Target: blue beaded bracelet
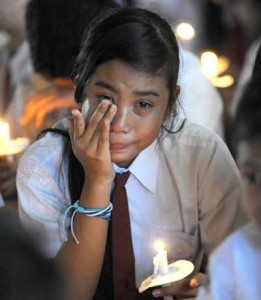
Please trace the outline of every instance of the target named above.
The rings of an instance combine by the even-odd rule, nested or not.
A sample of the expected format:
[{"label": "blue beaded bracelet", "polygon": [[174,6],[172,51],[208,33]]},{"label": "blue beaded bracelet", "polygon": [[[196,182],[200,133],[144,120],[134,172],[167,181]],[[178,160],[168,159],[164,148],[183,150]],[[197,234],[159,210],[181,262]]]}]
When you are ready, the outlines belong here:
[{"label": "blue beaded bracelet", "polygon": [[62,226],[63,224],[63,230],[65,238],[65,241],[67,241],[66,226],[65,227],[66,218],[68,214],[71,209],[74,209],[74,213],[73,211],[70,222],[71,232],[76,243],[79,244],[79,241],[76,236],[74,232],[73,224],[76,213],[80,213],[84,214],[89,217],[99,217],[106,220],[110,220],[113,207],[112,203],[110,202],[108,206],[104,208],[87,208],[80,206],[80,201],[78,200],[72,205],[67,208],[64,214],[63,219]]}]

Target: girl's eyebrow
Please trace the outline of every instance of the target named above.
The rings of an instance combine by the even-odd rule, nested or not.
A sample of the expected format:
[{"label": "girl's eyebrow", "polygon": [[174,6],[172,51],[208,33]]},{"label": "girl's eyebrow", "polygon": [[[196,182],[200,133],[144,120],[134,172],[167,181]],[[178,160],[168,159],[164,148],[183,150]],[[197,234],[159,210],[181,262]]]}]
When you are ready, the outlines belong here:
[{"label": "girl's eyebrow", "polygon": [[94,85],[97,86],[99,86],[110,90],[114,92],[115,93],[119,92],[118,91],[115,87],[110,84],[104,81],[100,80],[98,81],[96,81]]},{"label": "girl's eyebrow", "polygon": [[[160,94],[156,91],[152,89],[147,89],[143,90],[139,90],[133,91],[133,94],[137,96],[149,96],[160,97]],[[117,88],[116,88],[112,85],[104,81],[100,80],[95,82],[95,86],[99,86],[110,90],[115,93],[119,93],[118,92]]]},{"label": "girl's eyebrow", "polygon": [[160,97],[159,93],[154,90],[149,89],[147,90],[134,91],[133,93],[138,96],[151,96]]}]

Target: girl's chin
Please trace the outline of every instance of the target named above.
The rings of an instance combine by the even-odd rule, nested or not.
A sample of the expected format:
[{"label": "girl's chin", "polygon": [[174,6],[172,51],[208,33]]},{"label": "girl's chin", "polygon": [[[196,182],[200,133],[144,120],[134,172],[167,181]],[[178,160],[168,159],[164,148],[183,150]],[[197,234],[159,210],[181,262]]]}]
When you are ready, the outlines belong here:
[{"label": "girl's chin", "polygon": [[133,161],[135,159],[131,160],[128,158],[126,158],[126,153],[125,155],[121,154],[122,155],[116,154],[111,154],[111,158],[113,163],[114,163],[118,166],[122,168],[128,168]]}]

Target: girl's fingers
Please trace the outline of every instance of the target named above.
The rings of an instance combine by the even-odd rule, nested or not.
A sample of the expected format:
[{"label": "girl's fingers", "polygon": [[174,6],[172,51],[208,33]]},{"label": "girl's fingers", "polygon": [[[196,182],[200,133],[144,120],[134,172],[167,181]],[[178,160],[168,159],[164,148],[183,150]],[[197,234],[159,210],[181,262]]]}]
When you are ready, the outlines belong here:
[{"label": "girl's fingers", "polygon": [[104,153],[104,151],[108,151],[109,147],[109,140],[110,124],[112,121],[116,113],[117,108],[116,106],[112,104],[107,111],[100,126],[97,129],[93,135],[92,139],[90,140],[90,144],[97,153],[100,154]]},{"label": "girl's fingers", "polygon": [[100,155],[104,154],[107,149],[107,154],[109,154],[109,140],[110,126],[110,122],[107,118],[103,123],[101,135],[97,146],[97,153]]},{"label": "girl's fingers", "polygon": [[205,284],[207,282],[208,278],[206,274],[201,273],[197,273],[190,281],[190,287],[193,288],[198,287]]},{"label": "girl's fingers", "polygon": [[111,105],[110,101],[106,100],[102,100],[102,101],[99,105],[96,110],[90,118],[88,124],[87,128],[86,133],[89,137],[92,137],[94,133],[101,124],[110,105]]},{"label": "girl's fingers", "polygon": [[111,104],[108,100],[104,100],[99,106],[91,118],[86,129],[85,122],[81,113],[79,110],[72,110],[73,118],[67,118],[67,122],[69,130],[70,137],[73,148],[76,152],[79,145],[81,145],[81,149],[80,152],[84,151],[88,151],[89,155],[91,152],[92,154],[109,156],[109,142],[110,124],[114,117],[117,109],[115,105]]},{"label": "girl's fingers", "polygon": [[82,136],[85,131],[85,122],[82,115],[80,111],[76,109],[72,110],[72,113],[74,121],[74,138],[78,138]]}]

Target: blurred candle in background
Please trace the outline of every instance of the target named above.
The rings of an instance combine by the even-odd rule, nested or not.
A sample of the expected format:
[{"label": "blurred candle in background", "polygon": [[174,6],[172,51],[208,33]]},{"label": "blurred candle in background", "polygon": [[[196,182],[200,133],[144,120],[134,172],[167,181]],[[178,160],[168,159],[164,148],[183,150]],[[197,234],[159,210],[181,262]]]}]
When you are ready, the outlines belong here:
[{"label": "blurred candle in background", "polygon": [[2,147],[6,145],[10,140],[10,133],[9,126],[7,122],[4,122],[0,120],[0,146]]}]

